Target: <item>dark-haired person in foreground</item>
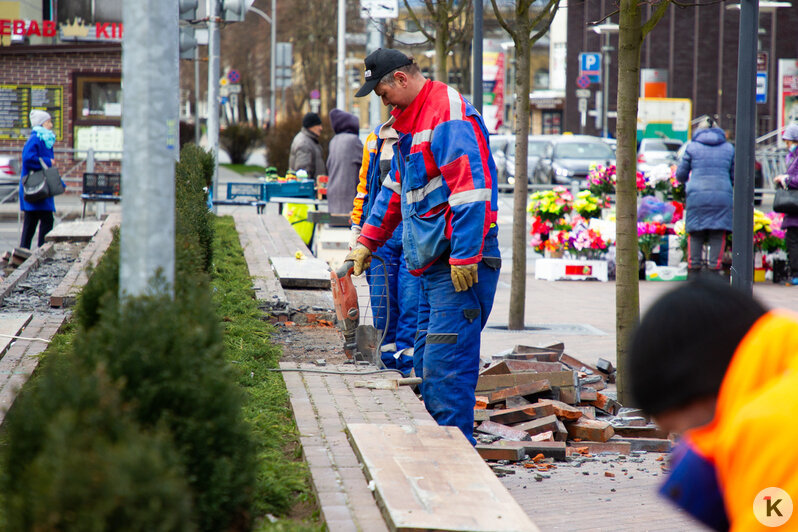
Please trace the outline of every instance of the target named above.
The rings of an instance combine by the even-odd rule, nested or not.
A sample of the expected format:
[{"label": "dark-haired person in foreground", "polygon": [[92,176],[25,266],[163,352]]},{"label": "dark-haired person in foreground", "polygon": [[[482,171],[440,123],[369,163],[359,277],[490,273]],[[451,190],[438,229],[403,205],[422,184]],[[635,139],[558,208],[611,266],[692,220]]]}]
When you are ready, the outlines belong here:
[{"label": "dark-haired person in foreground", "polygon": [[765,530],[754,513],[756,508],[776,516],[776,510],[786,510],[787,504],[760,494],[767,488],[776,487],[798,497],[798,479],[795,447],[798,440],[798,315],[784,310],[768,310],[753,298],[721,281],[710,278],[689,282],[664,295],[646,313],[633,336],[628,366],[630,389],[636,404],[650,414],[664,430],[684,434],[672,456],[672,471],[660,492],[705,524],[717,530]]}]

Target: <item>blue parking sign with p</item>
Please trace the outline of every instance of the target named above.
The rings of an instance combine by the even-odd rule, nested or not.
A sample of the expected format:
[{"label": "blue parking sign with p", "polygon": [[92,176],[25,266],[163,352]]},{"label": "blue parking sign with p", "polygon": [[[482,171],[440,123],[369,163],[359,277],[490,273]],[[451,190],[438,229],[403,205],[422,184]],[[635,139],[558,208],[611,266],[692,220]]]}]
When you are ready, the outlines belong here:
[{"label": "blue parking sign with p", "polygon": [[580,75],[586,75],[592,83],[601,83],[601,54],[597,52],[586,52],[579,55]]}]

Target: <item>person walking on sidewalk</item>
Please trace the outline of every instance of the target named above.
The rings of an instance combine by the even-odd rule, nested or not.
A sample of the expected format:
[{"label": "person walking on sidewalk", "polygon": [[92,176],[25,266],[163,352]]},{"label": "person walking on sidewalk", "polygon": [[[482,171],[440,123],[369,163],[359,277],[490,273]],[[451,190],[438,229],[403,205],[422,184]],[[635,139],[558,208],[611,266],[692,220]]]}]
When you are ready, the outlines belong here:
[{"label": "person walking on sidewalk", "polygon": [[388,241],[399,223],[403,220],[403,250],[409,271],[421,279],[416,339],[414,349],[414,371],[422,380],[420,388],[427,409],[439,425],[457,426],[472,444],[476,443],[473,437],[473,411],[479,367],[480,335],[492,308],[500,267],[496,222],[498,198],[495,166],[488,143],[488,133],[481,116],[457,91],[440,82],[425,79],[413,59],[396,50],[379,48],[365,59],[365,83],[355,95],[360,98],[374,91],[386,106],[393,106],[394,128],[399,134],[390,171],[354,248],[347,258],[355,261],[355,274],[361,273],[371,261],[371,253]]},{"label": "person walking on sidewalk", "polygon": [[[788,152],[786,156],[787,173],[776,176],[773,181],[775,185],[790,189],[798,189],[798,124],[794,123],[787,126],[782,134],[782,138],[786,143]],[[781,226],[786,230],[785,238],[791,278],[789,282],[790,285],[798,285],[798,215],[792,214],[785,214]]]},{"label": "person walking on sidewalk", "polygon": [[749,294],[734,288],[720,279],[708,277],[690,281],[659,298],[645,314],[633,335],[628,361],[629,389],[636,405],[651,415],[664,431],[682,434],[679,445],[671,454],[671,472],[659,492],[712,529],[738,531],[763,530],[781,524],[772,510],[775,505],[782,516],[789,518],[787,501],[777,493],[782,490],[795,497],[798,492],[797,461],[794,448],[798,430],[795,424],[798,408],[794,393],[798,386],[798,314],[784,310],[768,310]]},{"label": "person walking on sidewalk", "polygon": [[329,144],[329,152],[327,163],[329,180],[327,187],[328,211],[334,214],[350,213],[356,193],[363,146],[359,136],[359,125],[358,118],[353,114],[337,109],[332,109],[329,114],[332,127],[335,133]]},{"label": "person walking on sidewalk", "polygon": [[304,115],[302,122],[302,128],[292,141],[290,149],[289,160],[289,170],[295,172],[302,170],[306,171],[309,179],[315,179],[318,175],[322,175],[326,174],[326,170],[321,147],[319,140],[322,130],[322,122],[320,117],[316,113],[310,112]]},{"label": "person walking on sidewalk", "polygon": [[[686,183],[686,220],[688,267],[688,275],[692,277],[701,272],[704,265],[712,272],[721,273],[727,233],[732,231],[734,159],[734,148],[726,139],[724,131],[718,127],[712,118],[707,118],[693,136],[677,168],[675,176],[679,182]],[[705,243],[708,248],[708,257],[705,264],[702,258]]]},{"label": "person walking on sidewalk", "polygon": [[54,126],[50,114],[41,110],[31,110],[30,115],[30,121],[32,128],[31,134],[23,148],[22,157],[22,168],[19,187],[19,196],[20,208],[24,215],[20,246],[27,249],[31,248],[33,238],[38,226],[38,247],[44,244],[46,235],[52,230],[54,223],[55,202],[52,196],[37,202],[29,202],[24,199],[23,182],[28,173],[43,170],[41,160],[49,167],[53,165],[54,159],[53,146],[57,137],[53,131]]},{"label": "person walking on sidewalk", "polygon": [[[379,330],[385,331],[383,343],[380,347],[381,359],[386,368],[399,370],[407,377],[413,369],[413,356],[417,322],[417,314],[420,285],[420,279],[410,273],[403,255],[402,238],[402,222],[400,222],[387,242],[373,253],[383,261],[373,261],[366,272],[375,326]],[[356,246],[356,240],[360,236],[362,223],[369,215],[382,186],[390,171],[394,145],[398,139],[398,134],[392,127],[394,117],[385,122],[368,135],[364,149],[357,192],[350,217],[352,222],[352,240],[350,250]]]}]

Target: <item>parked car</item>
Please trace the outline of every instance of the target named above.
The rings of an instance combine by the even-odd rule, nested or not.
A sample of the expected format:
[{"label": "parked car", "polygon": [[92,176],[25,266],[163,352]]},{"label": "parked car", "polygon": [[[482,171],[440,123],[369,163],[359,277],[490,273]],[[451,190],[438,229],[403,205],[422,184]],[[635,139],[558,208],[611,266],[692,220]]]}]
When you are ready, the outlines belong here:
[{"label": "parked car", "polygon": [[12,181],[16,182],[19,178],[20,166],[18,161],[13,155],[0,154],[0,181],[8,182]]},{"label": "parked car", "polygon": [[615,154],[610,146],[600,138],[583,135],[562,135],[554,137],[549,137],[549,145],[546,153],[539,161],[536,169],[535,182],[558,184],[568,184],[574,179],[585,179],[592,164],[598,164],[606,166],[615,165]]},{"label": "parked car", "polygon": [[[527,168],[528,183],[543,183],[548,182],[537,179],[538,175],[537,169],[540,160],[550,152],[552,136],[540,135],[531,135],[528,139]],[[506,150],[506,173],[508,177],[508,182],[514,183],[515,179],[515,138],[511,137]]]},{"label": "parked car", "polygon": [[489,136],[489,145],[497,170],[498,184],[507,184],[506,163],[506,151],[509,140],[513,137],[509,135],[503,135],[493,134]]},{"label": "parked car", "polygon": [[646,171],[654,167],[664,164],[668,166],[676,162],[678,153],[683,144],[682,140],[666,138],[645,138],[640,141],[638,148],[637,165],[639,171]]}]

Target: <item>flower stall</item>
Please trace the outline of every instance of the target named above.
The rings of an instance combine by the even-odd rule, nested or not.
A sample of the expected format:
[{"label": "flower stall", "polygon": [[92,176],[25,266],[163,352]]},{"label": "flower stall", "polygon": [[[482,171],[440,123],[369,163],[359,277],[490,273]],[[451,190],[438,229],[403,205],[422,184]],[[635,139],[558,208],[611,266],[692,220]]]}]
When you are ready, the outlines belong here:
[{"label": "flower stall", "polygon": [[[617,181],[616,166],[594,165],[587,176],[587,188],[574,196],[567,188],[560,186],[531,194],[528,211],[531,216],[531,244],[536,251],[545,257],[536,261],[536,279],[608,279],[607,272],[614,272],[613,252],[615,236],[614,197]],[[681,280],[686,278],[687,238],[684,219],[685,185],[675,180],[675,166],[660,165],[645,172],[638,172],[636,178],[638,194],[638,242],[641,260],[641,279],[656,281],[669,280]],[[755,210],[753,240],[755,255],[755,280],[778,279],[779,274],[774,272],[784,270],[786,250],[781,222],[784,215]],[[732,249],[730,234],[728,249]],[[611,263],[607,268],[607,256]]]}]

